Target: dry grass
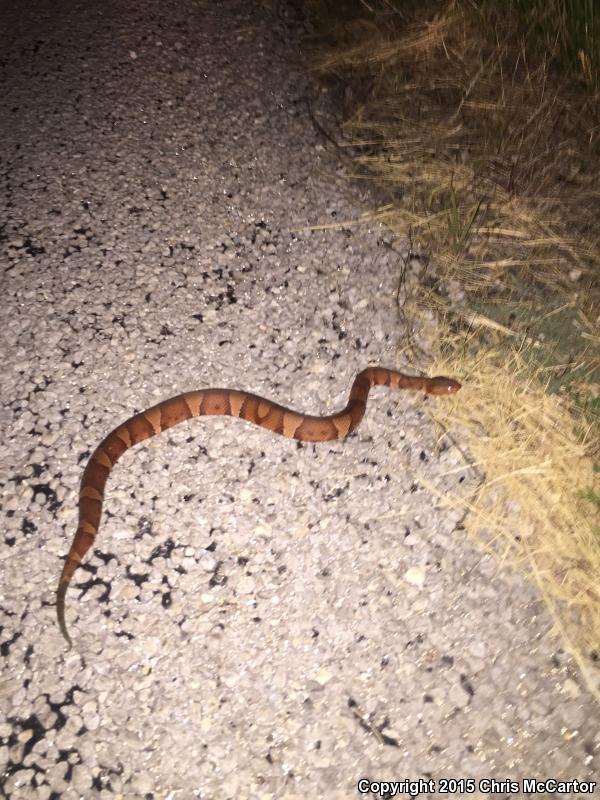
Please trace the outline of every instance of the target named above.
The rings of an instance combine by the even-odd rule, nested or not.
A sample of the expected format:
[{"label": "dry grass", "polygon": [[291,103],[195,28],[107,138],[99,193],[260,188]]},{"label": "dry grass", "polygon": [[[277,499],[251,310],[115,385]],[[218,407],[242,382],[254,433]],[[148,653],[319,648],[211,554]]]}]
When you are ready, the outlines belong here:
[{"label": "dry grass", "polygon": [[425,236],[432,251],[449,249],[453,256],[463,255],[467,269],[474,259],[478,291],[485,277],[491,284],[515,263],[533,273],[535,279],[571,290],[568,265],[577,270],[577,280],[583,282],[600,269],[600,236],[597,225],[599,192],[596,180],[600,166],[600,119],[595,99],[566,89],[566,82],[551,77],[549,64],[542,58],[532,65],[526,51],[500,41],[493,46],[482,39],[481,22],[458,1],[441,5],[441,12],[393,36],[373,22],[357,21],[346,34],[349,40],[316,60],[318,71],[365,70],[369,77],[360,83],[352,112],[344,124],[341,145],[353,153],[357,167],[354,176],[375,176],[394,201],[393,211],[399,224]]},{"label": "dry grass", "polygon": [[591,690],[600,699],[600,677],[589,667],[600,659],[600,521],[593,495],[600,496],[600,474],[594,472],[593,460],[589,455],[590,437],[594,435],[593,427],[582,418],[574,420],[570,405],[558,396],[548,394],[540,375],[534,375],[520,350],[514,350],[509,361],[499,364],[497,351],[480,349],[478,356],[463,363],[463,369],[455,362],[435,365],[453,374],[468,369],[460,400],[442,421],[468,456],[464,463],[476,467],[483,477],[478,488],[470,498],[442,497],[441,502],[467,510],[464,526],[471,535],[503,563],[508,563],[523,571],[536,583],[551,612],[557,632],[578,662]]},{"label": "dry grass", "polygon": [[600,116],[598,100],[559,74],[544,53],[533,53],[508,18],[491,32],[466,0],[430,0],[406,24],[391,1],[380,0],[376,7],[363,2],[364,13],[338,26],[328,23],[328,44],[313,51],[311,64],[318,73],[343,81],[345,104],[338,145],[352,158],[350,175],[371,182],[386,202],[366,217],[379,220],[428,255],[430,263],[415,286],[401,283],[405,314],[418,315],[423,307],[433,308],[446,323],[445,348],[454,352],[446,361],[446,373],[459,376],[465,385],[453,418],[444,424],[455,432],[483,474],[481,486],[468,501],[467,528],[501,558],[525,570],[537,584],[567,645],[589,679],[591,665],[600,658],[600,488],[593,461],[600,458],[600,247],[598,175],[600,171]]}]

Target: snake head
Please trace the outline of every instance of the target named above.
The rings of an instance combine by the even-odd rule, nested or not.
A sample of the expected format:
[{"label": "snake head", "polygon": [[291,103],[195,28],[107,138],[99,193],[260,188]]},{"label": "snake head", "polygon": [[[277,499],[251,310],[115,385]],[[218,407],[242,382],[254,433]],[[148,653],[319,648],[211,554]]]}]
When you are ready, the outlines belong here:
[{"label": "snake head", "polygon": [[437,376],[427,380],[427,393],[434,395],[442,395],[453,394],[457,392],[461,389],[461,384],[456,380],[443,376]]}]

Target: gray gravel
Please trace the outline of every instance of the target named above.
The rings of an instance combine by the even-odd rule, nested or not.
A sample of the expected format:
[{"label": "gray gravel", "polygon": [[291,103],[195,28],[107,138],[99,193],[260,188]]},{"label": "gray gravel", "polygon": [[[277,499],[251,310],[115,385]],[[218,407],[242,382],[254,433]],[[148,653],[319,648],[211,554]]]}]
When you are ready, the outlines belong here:
[{"label": "gray gravel", "polygon": [[[365,206],[306,114],[307,85],[289,61],[301,31],[286,6],[158,0],[21,4],[2,2],[1,254],[3,279],[2,536],[0,732],[0,794],[13,798],[359,798],[357,780],[433,779],[438,797],[445,778],[474,779],[474,791],[459,785],[454,796],[488,797],[484,778],[593,779],[597,773],[600,715],[574,665],[549,635],[551,623],[535,590],[468,544],[457,514],[440,509],[419,481],[424,477],[442,491],[467,492],[475,479],[450,441],[440,438],[426,411],[441,401],[375,391],[362,427],[346,441],[302,446],[230,419],[195,420],[127,452],[111,476],[97,548],[80,571],[67,598],[67,617],[77,646],[67,654],[55,621],[54,593],[63,557],[75,530],[78,483],[86,458],[105,433],[129,415],[179,391],[216,385],[246,388],[315,414],[342,406],[355,373],[369,363],[403,367],[394,297],[403,249],[382,230],[350,225],[310,233],[306,226],[356,220]],[[493,797],[519,796],[525,786],[500,787]]]}]

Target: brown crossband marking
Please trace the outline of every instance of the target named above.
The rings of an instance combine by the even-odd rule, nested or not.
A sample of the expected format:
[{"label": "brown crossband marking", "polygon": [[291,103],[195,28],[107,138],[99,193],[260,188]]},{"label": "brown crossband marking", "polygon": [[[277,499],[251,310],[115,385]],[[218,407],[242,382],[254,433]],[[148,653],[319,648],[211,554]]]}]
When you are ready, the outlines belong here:
[{"label": "brown crossband marking", "polygon": [[409,389],[439,396],[456,393],[462,387],[456,380],[441,376],[431,378],[408,375],[381,367],[369,367],[358,374],[352,385],[348,402],[344,409],[332,415],[320,417],[301,414],[260,396],[248,392],[219,388],[194,391],[170,398],[129,419],[114,430],[102,441],[90,458],[85,468],[80,485],[78,527],[66,558],[58,585],[56,605],[59,627],[68,645],[72,645],[65,622],[65,596],[75,570],[95,540],[100,524],[105,485],[111,469],[124,452],[132,446],[192,417],[214,415],[235,416],[288,438],[311,442],[325,441],[344,437],[356,428],[364,416],[368,395],[372,386],[381,385],[396,389]]}]

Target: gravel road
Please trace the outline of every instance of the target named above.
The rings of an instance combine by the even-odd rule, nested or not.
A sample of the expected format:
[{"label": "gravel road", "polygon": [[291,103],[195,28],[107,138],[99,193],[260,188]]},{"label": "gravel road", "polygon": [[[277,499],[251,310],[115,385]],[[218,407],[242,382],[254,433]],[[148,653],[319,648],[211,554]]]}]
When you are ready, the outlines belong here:
[{"label": "gravel road", "polygon": [[[524,779],[592,780],[597,775],[600,713],[568,656],[550,636],[551,622],[533,588],[470,545],[461,529],[459,512],[444,511],[420,483],[423,477],[440,491],[467,492],[475,479],[457,448],[433,424],[427,411],[452,400],[374,391],[361,427],[345,441],[300,445],[234,419],[192,420],[127,452],[111,474],[100,535],[67,596],[67,615],[76,646],[67,653],[55,621],[54,594],[63,557],[75,531],[78,484],[86,459],[105,434],[128,416],[180,391],[213,386],[244,387],[306,412],[330,412],[344,405],[352,377],[368,363],[402,368],[399,319],[394,300],[403,246],[380,229],[351,224],[367,206],[307,114],[308,84],[292,63],[302,30],[285,4],[180,0],[8,3],[0,3],[2,350],[2,530],[0,606],[0,796],[44,800],[59,798],[230,799],[401,797],[518,797],[528,792]],[[570,796],[585,795],[586,784],[569,784]],[[428,781],[381,788],[376,781]]]}]

